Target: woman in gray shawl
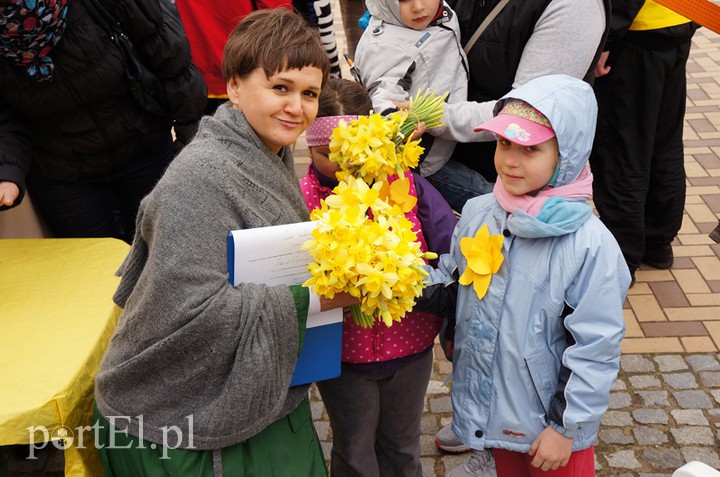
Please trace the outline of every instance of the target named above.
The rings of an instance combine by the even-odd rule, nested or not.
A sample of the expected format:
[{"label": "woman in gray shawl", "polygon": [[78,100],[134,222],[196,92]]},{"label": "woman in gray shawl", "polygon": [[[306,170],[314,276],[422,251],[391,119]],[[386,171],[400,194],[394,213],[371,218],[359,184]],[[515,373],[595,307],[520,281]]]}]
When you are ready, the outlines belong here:
[{"label": "woman in gray shawl", "polygon": [[323,455],[312,424],[305,386],[288,386],[304,336],[308,308],[327,309],[350,304],[348,295],[329,300],[310,298],[307,288],[242,283],[234,287],[227,282],[226,234],[231,230],[294,223],[309,220],[294,168],[289,147],[315,118],[320,90],[328,77],[328,58],[317,36],[296,13],[280,9],[254,12],[239,23],[230,36],[224,52],[223,69],[230,101],[202,121],[196,137],[176,158],[153,191],[141,203],[133,246],[121,269],[122,280],[114,298],[124,311],[96,378],[97,437],[106,476],[217,475],[326,475]]}]

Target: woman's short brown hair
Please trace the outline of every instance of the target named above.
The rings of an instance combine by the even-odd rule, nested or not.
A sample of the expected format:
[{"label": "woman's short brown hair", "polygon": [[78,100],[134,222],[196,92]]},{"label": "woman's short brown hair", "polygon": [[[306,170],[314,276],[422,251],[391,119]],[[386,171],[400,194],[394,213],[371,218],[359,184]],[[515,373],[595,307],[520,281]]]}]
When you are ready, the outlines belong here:
[{"label": "woman's short brown hair", "polygon": [[225,82],[234,77],[243,78],[259,67],[263,68],[267,77],[288,69],[299,69],[310,66],[319,68],[323,74],[322,86],[327,81],[329,70],[329,60],[317,33],[307,23],[303,17],[296,13],[282,8],[255,11],[240,21],[232,31],[224,48],[222,69]]}]

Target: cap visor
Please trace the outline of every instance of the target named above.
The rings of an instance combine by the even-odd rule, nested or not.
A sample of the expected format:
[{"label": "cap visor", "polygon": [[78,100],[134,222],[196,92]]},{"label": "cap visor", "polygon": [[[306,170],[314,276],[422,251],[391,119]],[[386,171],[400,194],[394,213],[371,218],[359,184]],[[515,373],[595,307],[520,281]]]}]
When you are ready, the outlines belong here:
[{"label": "cap visor", "polygon": [[504,114],[498,114],[498,115],[473,129],[474,132],[485,131],[489,131],[510,141],[520,145],[532,146],[542,143],[555,136],[554,130],[519,116]]}]

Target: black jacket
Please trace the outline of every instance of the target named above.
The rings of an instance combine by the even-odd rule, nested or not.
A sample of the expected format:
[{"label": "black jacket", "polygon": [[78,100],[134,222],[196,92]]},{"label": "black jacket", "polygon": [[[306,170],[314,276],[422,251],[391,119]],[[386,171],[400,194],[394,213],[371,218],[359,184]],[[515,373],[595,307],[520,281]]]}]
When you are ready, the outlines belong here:
[{"label": "black jacket", "polygon": [[124,76],[119,51],[107,34],[88,13],[82,0],[68,1],[67,28],[51,53],[55,66],[52,80],[37,82],[9,60],[0,57],[0,179],[16,182],[22,191],[14,205],[19,205],[25,190],[25,176],[28,172],[49,179],[72,182],[82,179],[100,179],[167,147],[171,139],[172,122],[190,123],[201,118],[207,100],[205,83],[196,67],[191,63],[190,48],[180,21],[166,0],[137,0],[101,1],[120,24],[137,49],[146,55],[146,64],[163,83],[173,118],[164,118],[151,115],[140,108],[131,97]]},{"label": "black jacket", "polygon": [[629,29],[646,0],[613,0],[610,30],[605,50],[611,52],[607,64],[612,67],[614,58],[618,48],[622,48],[620,39],[648,49],[659,50],[674,48],[688,41],[700,26],[693,22],[684,23],[679,25],[652,30],[630,31]]}]

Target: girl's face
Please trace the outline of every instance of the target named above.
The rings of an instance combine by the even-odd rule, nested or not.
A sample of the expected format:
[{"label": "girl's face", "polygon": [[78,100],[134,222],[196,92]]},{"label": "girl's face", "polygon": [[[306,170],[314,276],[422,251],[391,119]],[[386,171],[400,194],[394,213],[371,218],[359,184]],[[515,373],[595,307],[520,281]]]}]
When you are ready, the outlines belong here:
[{"label": "girl's face", "polygon": [[322,84],[322,71],[317,67],[307,66],[300,69],[290,69],[279,72],[268,78],[262,68],[257,68],[243,78],[235,77],[229,81],[227,87],[229,99],[234,108],[243,112],[250,125],[263,143],[277,153],[283,147],[294,143],[297,138],[315,118],[318,108],[318,99]]},{"label": "girl's face", "polygon": [[433,19],[438,10],[440,4],[440,0],[399,0],[399,7],[401,19],[406,26],[415,30],[421,30],[427,27]]},{"label": "girl's face", "polygon": [[502,181],[505,188],[510,194],[517,195],[529,194],[534,195],[547,185],[552,176],[559,158],[559,150],[556,136],[535,146],[520,145],[499,136],[495,155],[495,167],[498,173],[498,179]]},{"label": "girl's face", "polygon": [[317,170],[325,177],[335,179],[335,174],[339,169],[339,164],[330,161],[328,157],[330,152],[329,146],[325,145],[319,146],[309,147],[310,156]]}]

